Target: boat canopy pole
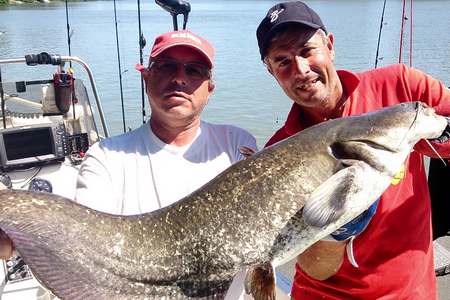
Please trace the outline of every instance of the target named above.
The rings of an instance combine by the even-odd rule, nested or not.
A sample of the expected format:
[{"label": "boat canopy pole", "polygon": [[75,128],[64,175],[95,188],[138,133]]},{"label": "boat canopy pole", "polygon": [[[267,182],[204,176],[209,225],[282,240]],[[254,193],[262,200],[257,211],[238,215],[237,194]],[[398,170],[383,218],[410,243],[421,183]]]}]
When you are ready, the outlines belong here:
[{"label": "boat canopy pole", "polygon": [[188,20],[188,16],[191,9],[190,3],[186,1],[182,0],[155,0],[156,4],[157,4],[167,11],[172,15],[174,31],[178,30],[178,25],[177,16],[181,13],[184,17],[183,26],[183,30],[186,29],[187,22]]},{"label": "boat canopy pole", "polygon": [[122,115],[123,131],[125,134],[126,130],[126,123],[125,114],[124,103],[123,90],[122,77],[122,73],[120,57],[119,37],[118,30],[117,19],[117,15],[116,0],[113,1],[114,7],[114,15],[115,25],[116,45],[117,53],[118,69],[119,77],[120,93],[121,105]]}]

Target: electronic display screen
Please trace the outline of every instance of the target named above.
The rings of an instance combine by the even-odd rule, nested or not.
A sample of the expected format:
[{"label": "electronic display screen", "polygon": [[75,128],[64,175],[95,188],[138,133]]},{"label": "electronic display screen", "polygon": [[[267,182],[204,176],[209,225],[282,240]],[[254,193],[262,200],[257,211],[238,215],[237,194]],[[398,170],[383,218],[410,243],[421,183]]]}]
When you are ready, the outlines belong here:
[{"label": "electronic display screen", "polygon": [[51,128],[43,128],[41,129],[36,129],[28,131],[25,131],[6,133],[3,134],[3,138],[6,150],[6,155],[8,160],[13,160],[26,158],[31,157],[53,154],[53,144],[51,132]]}]

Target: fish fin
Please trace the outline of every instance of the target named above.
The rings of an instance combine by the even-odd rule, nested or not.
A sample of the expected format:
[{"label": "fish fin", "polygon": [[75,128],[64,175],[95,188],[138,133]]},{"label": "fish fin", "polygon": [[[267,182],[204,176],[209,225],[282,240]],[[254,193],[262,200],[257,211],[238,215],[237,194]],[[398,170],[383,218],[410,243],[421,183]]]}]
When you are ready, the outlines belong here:
[{"label": "fish fin", "polygon": [[251,295],[256,300],[276,300],[275,281],[275,272],[271,263],[267,262],[253,267],[248,270],[246,275],[245,282],[245,289],[246,293]]},{"label": "fish fin", "polygon": [[302,214],[305,221],[308,225],[319,227],[323,227],[331,223],[340,217],[344,213],[346,204],[348,197],[352,192],[356,192],[357,186],[354,179],[358,176],[364,176],[361,172],[362,169],[359,165],[363,162],[358,162],[347,160],[346,165],[353,164],[340,170],[317,187],[311,194],[304,206]]}]

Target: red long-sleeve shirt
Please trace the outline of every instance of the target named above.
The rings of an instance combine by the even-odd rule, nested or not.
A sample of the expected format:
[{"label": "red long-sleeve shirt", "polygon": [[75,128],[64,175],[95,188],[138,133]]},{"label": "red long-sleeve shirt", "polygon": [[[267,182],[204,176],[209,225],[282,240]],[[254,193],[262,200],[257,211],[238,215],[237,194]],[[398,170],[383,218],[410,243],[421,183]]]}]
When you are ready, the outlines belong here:
[{"label": "red long-sleeve shirt", "polygon": [[[431,226],[431,211],[428,187],[421,153],[434,156],[428,145],[419,142],[405,163],[405,176],[398,184],[390,186],[382,195],[377,211],[368,227],[354,241],[354,255],[360,268],[353,267],[346,257],[338,273],[323,282],[309,277],[297,264],[291,296],[296,300],[321,299],[391,299],[395,300],[406,299],[428,300],[437,298],[434,268]],[[349,97],[345,105],[343,116],[356,115],[404,102],[420,100],[433,107],[445,104],[450,106],[450,92],[442,83],[419,71],[402,65],[394,65],[357,74],[346,71],[337,71],[346,93]],[[294,104],[283,127],[268,141],[267,146],[286,138],[304,129],[302,122],[302,112],[300,106]],[[437,146],[438,152],[445,157],[450,157],[450,146]]]}]

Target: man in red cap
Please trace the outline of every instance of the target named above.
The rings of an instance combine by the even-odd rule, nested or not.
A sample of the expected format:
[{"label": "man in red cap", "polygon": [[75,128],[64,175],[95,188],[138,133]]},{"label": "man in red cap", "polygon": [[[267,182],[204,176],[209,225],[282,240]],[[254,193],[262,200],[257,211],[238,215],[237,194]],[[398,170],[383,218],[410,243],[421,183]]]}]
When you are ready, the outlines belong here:
[{"label": "man in red cap", "polygon": [[214,88],[212,77],[212,70],[214,59],[214,49],[208,41],[187,30],[164,33],[156,38],[151,52],[148,66],[136,66],[143,76],[151,109],[150,121],[139,128],[125,134],[107,139],[91,147],[81,167],[78,180],[76,200],[81,203],[106,212],[124,215],[144,213],[170,205],[198,188],[235,162],[243,158],[239,151],[240,146],[256,149],[255,138],[244,130],[233,126],[212,124],[201,120],[201,114]]},{"label": "man in red cap", "polygon": [[[429,147],[420,147],[420,142],[406,161],[404,168],[393,180],[391,185],[369,210],[331,235],[327,240],[320,241],[298,256],[291,296],[296,300],[330,299],[436,299],[436,281],[434,272],[429,193],[422,158],[422,154],[436,156]],[[273,144],[309,127],[327,120],[359,114],[408,101],[422,101],[436,108],[437,113],[450,114],[450,92],[441,82],[418,70],[400,64],[356,74],[342,70],[336,70],[334,64],[335,54],[333,33],[328,33],[318,14],[300,0],[276,4],[271,8],[261,22],[257,30],[257,38],[261,57],[269,72],[294,103],[283,127],[275,133],[266,146]],[[444,157],[450,157],[449,144],[435,144],[437,151]]]},{"label": "man in red cap", "polygon": [[[90,148],[81,166],[77,183],[76,201],[91,208],[108,213],[122,215],[132,215],[146,213],[170,205],[199,188],[231,165],[245,157],[239,151],[240,147],[256,150],[256,139],[245,130],[229,125],[217,125],[201,120],[201,114],[214,88],[212,73],[214,62],[214,49],[208,41],[187,30],[164,33],[156,38],[150,55],[148,67],[136,66],[144,78],[152,114],[149,122],[134,130],[121,135],[102,140]],[[7,257],[11,252],[11,242],[5,238],[0,244],[0,253]],[[236,290],[231,287],[227,295],[228,299],[235,299],[242,294],[243,284]]]}]

